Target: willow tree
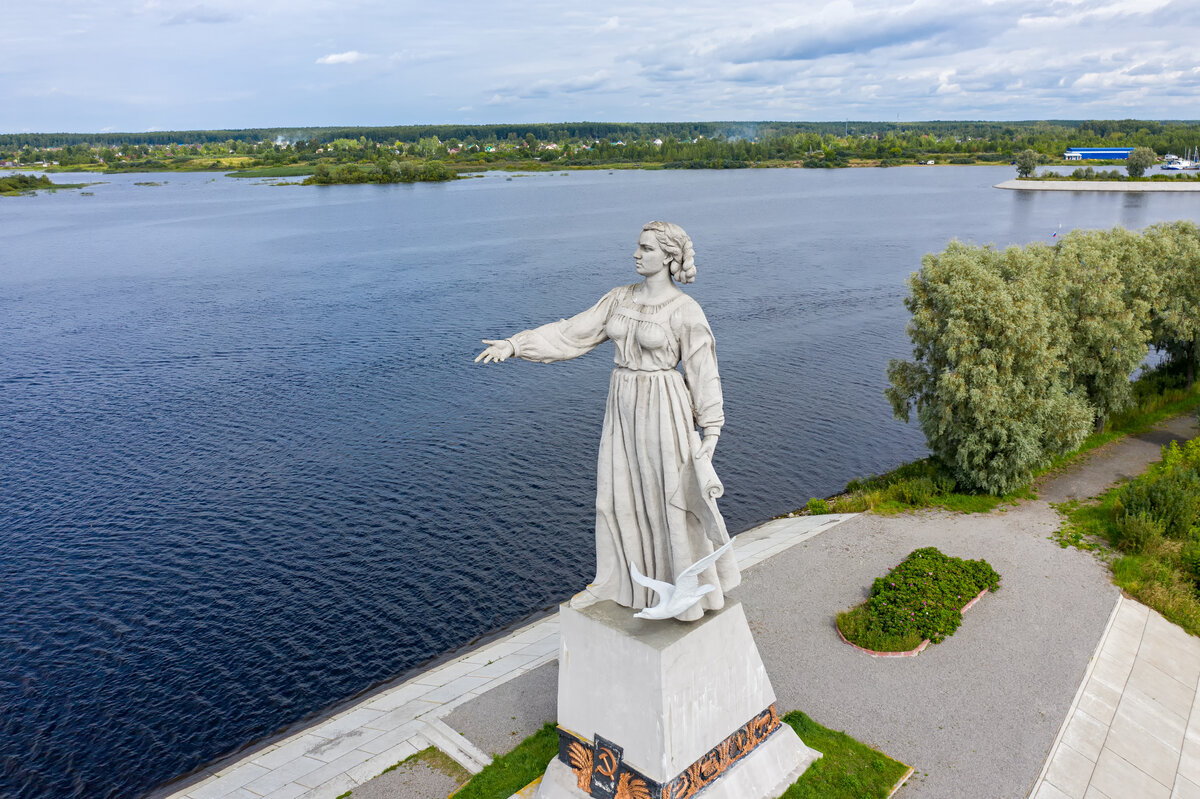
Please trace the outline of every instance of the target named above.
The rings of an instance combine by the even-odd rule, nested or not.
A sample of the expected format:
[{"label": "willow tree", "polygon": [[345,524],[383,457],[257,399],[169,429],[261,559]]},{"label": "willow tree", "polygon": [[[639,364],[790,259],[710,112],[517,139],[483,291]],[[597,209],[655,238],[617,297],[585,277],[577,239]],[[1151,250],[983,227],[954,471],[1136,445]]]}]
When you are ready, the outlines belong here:
[{"label": "willow tree", "polygon": [[1082,393],[1093,410],[1096,430],[1103,431],[1106,418],[1132,404],[1131,377],[1148,354],[1150,337],[1149,302],[1127,288],[1128,282],[1149,280],[1144,264],[1140,237],[1120,228],[1110,231],[1072,231],[1055,245],[1046,275],[1045,298],[1062,347],[1067,391]]},{"label": "willow tree", "polygon": [[1080,393],[1069,393],[1064,376],[1064,354],[1044,292],[1054,254],[1049,247],[1038,245],[1001,251],[951,242],[943,253],[926,255],[920,271],[911,275],[906,305],[913,317],[907,329],[914,345],[912,361],[892,360],[887,371],[892,386],[885,392],[897,417],[907,421],[913,408],[931,449],[964,487],[996,494],[1015,489],[1055,455],[1077,448],[1090,429],[1094,413]]},{"label": "willow tree", "polygon": [[1193,385],[1200,353],[1200,230],[1194,223],[1181,221],[1154,225],[1146,229],[1144,235],[1149,244],[1148,248],[1161,282],[1153,307],[1154,338],[1157,346],[1171,354],[1171,358],[1185,364],[1188,388]]}]

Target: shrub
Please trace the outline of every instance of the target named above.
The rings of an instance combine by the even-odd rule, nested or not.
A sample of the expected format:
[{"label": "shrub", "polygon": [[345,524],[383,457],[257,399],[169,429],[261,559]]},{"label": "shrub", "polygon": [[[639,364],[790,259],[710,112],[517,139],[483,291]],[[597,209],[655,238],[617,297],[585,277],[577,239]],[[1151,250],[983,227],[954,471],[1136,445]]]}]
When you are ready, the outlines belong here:
[{"label": "shrub", "polygon": [[1124,551],[1134,554],[1139,554],[1150,548],[1162,538],[1163,532],[1163,525],[1147,513],[1139,512],[1126,514],[1117,521],[1117,526],[1119,534],[1118,546]]},{"label": "shrub", "polygon": [[906,504],[917,506],[927,505],[936,492],[933,480],[928,477],[919,477],[899,481],[891,485],[888,491],[888,498],[900,501]]},{"label": "shrub", "polygon": [[1192,540],[1187,543],[1183,548],[1180,555],[1180,562],[1182,567],[1196,585],[1200,588],[1200,541]]},{"label": "shrub", "polygon": [[901,637],[914,631],[922,638],[938,643],[957,629],[961,622],[961,608],[983,589],[997,590],[1000,576],[984,560],[970,561],[947,556],[934,547],[917,549],[886,575],[875,580],[867,605],[872,627],[889,636]]},{"label": "shrub", "polygon": [[871,509],[873,505],[870,498],[864,492],[858,491],[837,498],[831,510],[838,513],[854,513],[863,512]]},{"label": "shrub", "polygon": [[1123,507],[1126,519],[1132,516],[1144,516],[1158,523],[1164,535],[1173,539],[1186,539],[1200,514],[1200,475],[1193,468],[1179,468],[1147,474],[1125,486],[1118,494],[1118,499]]},{"label": "shrub", "polygon": [[812,498],[807,502],[806,507],[811,514],[818,515],[831,513],[831,508],[826,500],[818,498]]}]

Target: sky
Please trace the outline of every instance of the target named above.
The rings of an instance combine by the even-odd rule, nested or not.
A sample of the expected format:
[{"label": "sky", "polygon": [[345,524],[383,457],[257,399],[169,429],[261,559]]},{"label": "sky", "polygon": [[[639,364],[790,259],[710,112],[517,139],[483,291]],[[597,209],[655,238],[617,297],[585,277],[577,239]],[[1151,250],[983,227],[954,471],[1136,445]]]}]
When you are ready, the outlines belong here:
[{"label": "sky", "polygon": [[5,0],[0,9],[0,132],[88,132],[305,126],[588,121],[843,120],[1200,119],[1200,3],[1193,0],[961,0],[779,2],[694,0],[676,5],[619,0],[576,2],[560,0],[425,0]]}]

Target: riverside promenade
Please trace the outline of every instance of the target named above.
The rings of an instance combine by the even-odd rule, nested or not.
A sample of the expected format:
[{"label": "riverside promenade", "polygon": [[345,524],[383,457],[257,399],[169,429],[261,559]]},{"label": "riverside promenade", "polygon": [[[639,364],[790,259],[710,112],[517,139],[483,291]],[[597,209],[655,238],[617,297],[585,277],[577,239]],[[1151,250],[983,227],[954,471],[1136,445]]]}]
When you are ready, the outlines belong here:
[{"label": "riverside promenade", "polygon": [[[895,796],[1114,799],[1129,797],[1200,797],[1200,642],[1118,591],[1093,553],[1061,548],[1052,538],[1059,518],[1049,503],[1090,496],[1156,460],[1163,442],[1197,435],[1193,419],[1181,417],[1149,433],[1112,444],[1039,487],[1041,498],[980,516],[934,512],[805,517],[776,520],[735,537],[745,581],[729,598],[743,603],[782,711],[800,709],[827,726],[839,729],[917,769]],[[181,799],[333,799],[351,790],[353,799],[442,799],[455,787],[456,780],[419,760],[376,775],[432,745],[473,773],[555,716],[557,620],[551,615],[401,684],[389,686],[330,718],[157,795]],[[1001,588],[976,604],[954,636],[913,658],[874,658],[842,644],[833,626],[833,615],[862,601],[875,578],[921,546],[936,546],[952,556],[987,559],[1001,575]]]}]

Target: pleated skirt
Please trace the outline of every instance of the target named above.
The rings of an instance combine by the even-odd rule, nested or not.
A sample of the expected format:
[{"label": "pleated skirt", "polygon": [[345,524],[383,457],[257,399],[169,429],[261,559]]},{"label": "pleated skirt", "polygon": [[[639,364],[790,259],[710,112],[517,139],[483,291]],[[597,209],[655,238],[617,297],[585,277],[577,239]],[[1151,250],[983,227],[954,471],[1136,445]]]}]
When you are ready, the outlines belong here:
[{"label": "pleated skirt", "polygon": [[[704,516],[680,505],[683,494],[679,489],[685,459],[692,457],[694,423],[691,399],[682,374],[678,370],[640,371],[618,367],[612,372],[598,459],[596,510],[597,573],[590,590],[601,599],[611,599],[624,606],[639,609],[658,602],[657,594],[632,582],[629,566],[633,563],[643,575],[672,584],[678,574],[729,539],[722,531],[716,544],[700,520]],[[700,583],[716,586],[697,605],[677,618],[688,621],[700,618],[704,610],[724,607],[724,592],[740,583],[740,574],[731,551],[701,573]]]}]

